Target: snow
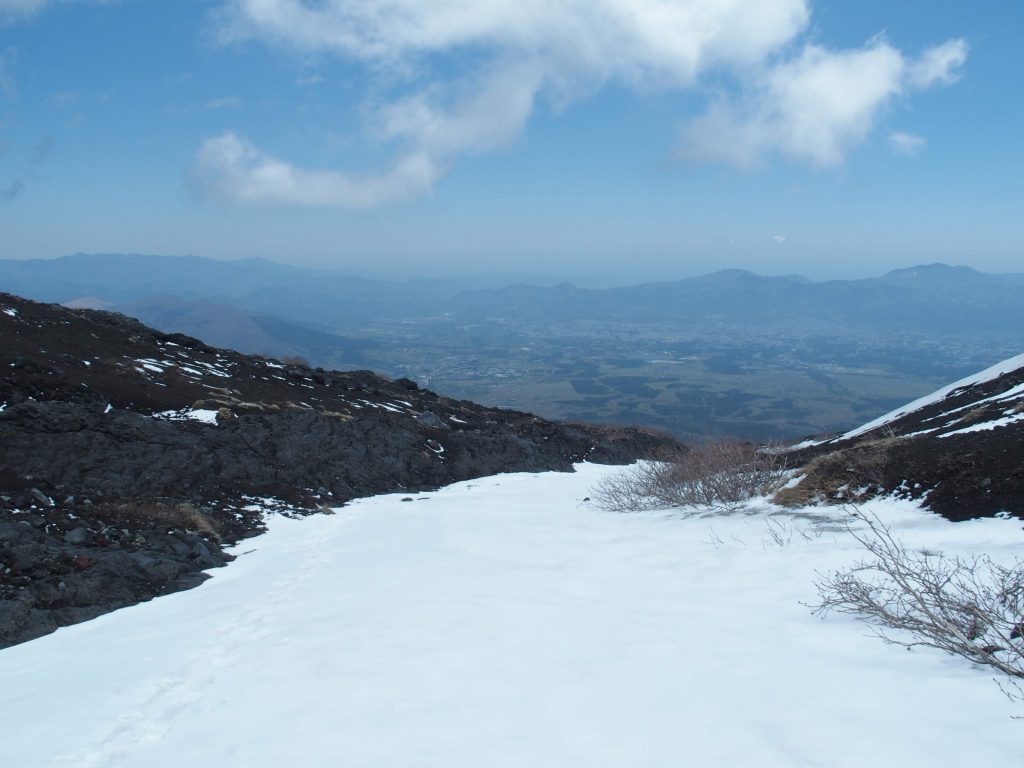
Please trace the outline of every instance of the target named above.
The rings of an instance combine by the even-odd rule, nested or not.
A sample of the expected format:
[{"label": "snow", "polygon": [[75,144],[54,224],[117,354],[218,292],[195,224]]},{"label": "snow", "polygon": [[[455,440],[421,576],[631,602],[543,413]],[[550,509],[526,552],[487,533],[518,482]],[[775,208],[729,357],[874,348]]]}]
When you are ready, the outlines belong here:
[{"label": "snow", "polygon": [[[832,440],[834,442],[849,439],[861,435],[939,401],[957,390],[970,386],[990,381],[1024,366],[1024,353],[1003,361],[989,368],[946,386],[930,394],[901,407],[842,435]],[[1011,395],[1007,392],[1000,395],[1000,397]]]},{"label": "snow", "polygon": [[806,440],[784,448],[787,452],[800,450],[806,448],[815,446],[827,442],[824,440],[806,439]]},{"label": "snow", "polygon": [[1,311],[5,314],[11,317],[17,317],[18,313],[16,309],[12,308],[5,308]]},{"label": "snow", "polygon": [[[764,504],[751,514],[683,518],[674,513],[613,514],[583,501],[613,468],[579,464],[577,473],[506,475],[461,483],[402,504],[400,494],[357,501],[328,516],[270,520],[270,533],[238,546],[239,559],[199,588],[122,610],[0,652],[0,765],[23,768],[103,766],[277,768],[282,765],[433,768],[610,767],[971,766],[1018,765],[1022,708],[1007,701],[986,671],[939,652],[884,645],[849,617],[814,618],[800,601],[814,601],[814,574],[852,563],[859,555],[849,534],[814,527],[808,517],[776,516]],[[1024,545],[1020,522],[1000,519],[949,524],[907,502],[882,501],[870,506],[914,546],[951,551],[983,549],[1000,558]],[[772,542],[768,521],[781,531],[782,547]]]},{"label": "snow", "polygon": [[974,432],[987,431],[1015,423],[1024,420],[1024,413],[1017,413],[1013,414],[1007,414],[998,419],[975,424],[964,428],[940,435],[940,439],[956,435]]},{"label": "snow", "polygon": [[218,412],[216,410],[204,409],[196,409],[186,408],[186,409],[162,411],[153,414],[154,417],[173,421],[178,421],[193,420],[208,424],[216,425]]}]

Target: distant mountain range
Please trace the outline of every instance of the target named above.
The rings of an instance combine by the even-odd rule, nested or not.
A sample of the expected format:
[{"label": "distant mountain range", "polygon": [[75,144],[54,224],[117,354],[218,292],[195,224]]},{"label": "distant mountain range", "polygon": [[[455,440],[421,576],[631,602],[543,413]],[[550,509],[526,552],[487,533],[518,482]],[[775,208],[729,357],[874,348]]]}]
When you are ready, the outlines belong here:
[{"label": "distant mountain range", "polygon": [[78,254],[50,260],[0,261],[0,289],[32,299],[123,312],[165,332],[183,332],[212,344],[255,354],[304,358],[314,365],[335,368],[369,368],[388,375],[409,377],[467,399],[537,412],[548,417],[619,423],[640,423],[684,436],[702,432],[781,437],[848,429],[875,413],[911,399],[941,383],[1024,350],[1024,274],[986,274],[966,267],[934,264],[896,270],[877,278],[815,282],[799,276],[769,277],[734,269],[676,281],[606,289],[582,289],[570,284],[473,289],[461,278],[408,281],[371,280],[255,259],[228,262],[202,258],[114,254]]},{"label": "distant mountain range", "polygon": [[710,320],[740,326],[812,324],[820,328],[902,329],[915,332],[1001,333],[1011,329],[1024,333],[1024,314],[1019,310],[1024,293],[1024,274],[988,275],[969,268],[935,264],[893,271],[879,278],[815,282],[799,277],[767,277],[740,270],[726,270],[695,278],[602,290],[587,290],[564,284],[549,288],[523,286],[466,292],[454,297],[450,306],[463,317],[495,316],[528,317],[550,321],[602,320],[629,323],[703,323]]},{"label": "distant mountain range", "polygon": [[467,321],[495,318],[528,322],[612,321],[622,323],[701,323],[710,321],[742,326],[812,323],[819,327],[901,328],[907,331],[971,333],[1024,333],[1024,274],[985,274],[967,267],[932,264],[896,270],[876,278],[815,282],[799,276],[769,277],[742,270],[724,270],[700,277],[606,289],[580,289],[566,282],[552,287],[517,285],[496,289],[463,290],[460,280],[385,281],[351,277],[336,272],[287,266],[262,259],[223,261],[203,258],[118,254],[78,254],[50,260],[0,260],[0,289],[37,300],[117,308],[167,322],[191,323],[194,331],[213,327],[224,333],[224,319],[212,306],[232,307],[250,316],[274,316],[322,330],[361,326],[379,321],[445,315]]}]

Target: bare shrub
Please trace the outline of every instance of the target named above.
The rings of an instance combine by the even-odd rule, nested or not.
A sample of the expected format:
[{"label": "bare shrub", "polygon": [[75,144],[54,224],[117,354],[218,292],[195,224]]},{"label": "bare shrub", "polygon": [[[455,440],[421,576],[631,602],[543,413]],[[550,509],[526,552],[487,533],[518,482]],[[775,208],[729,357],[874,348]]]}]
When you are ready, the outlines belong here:
[{"label": "bare shrub", "polygon": [[[990,666],[1014,678],[1024,678],[1024,562],[1017,560],[1012,567],[1002,566],[985,555],[964,559],[927,551],[909,551],[876,516],[853,509],[849,530],[869,555],[848,569],[831,573],[817,581],[819,600],[813,611],[821,615],[833,611],[850,614],[870,624],[883,641],[908,647],[922,646],[940,649],[975,663]],[[1009,696],[1022,695],[1018,685],[1012,693],[1004,687]]]},{"label": "bare shrub", "polygon": [[648,509],[697,505],[719,509],[733,508],[752,498],[777,490],[786,480],[785,456],[779,451],[739,441],[709,440],[693,447],[685,453],[669,462],[641,462],[623,474],[606,479],[594,492],[595,503],[603,508],[614,511],[636,511]]}]

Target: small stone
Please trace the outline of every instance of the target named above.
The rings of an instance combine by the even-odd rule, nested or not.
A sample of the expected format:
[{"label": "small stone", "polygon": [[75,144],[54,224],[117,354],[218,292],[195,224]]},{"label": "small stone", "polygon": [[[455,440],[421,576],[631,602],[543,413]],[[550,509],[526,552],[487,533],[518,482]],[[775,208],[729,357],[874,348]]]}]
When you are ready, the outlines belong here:
[{"label": "small stone", "polygon": [[90,532],[87,528],[80,526],[75,528],[64,535],[64,541],[69,544],[76,545],[85,545],[91,540],[92,536]]},{"label": "small stone", "polygon": [[36,488],[32,488],[30,491],[30,496],[44,506],[53,506],[53,501],[43,492]]}]

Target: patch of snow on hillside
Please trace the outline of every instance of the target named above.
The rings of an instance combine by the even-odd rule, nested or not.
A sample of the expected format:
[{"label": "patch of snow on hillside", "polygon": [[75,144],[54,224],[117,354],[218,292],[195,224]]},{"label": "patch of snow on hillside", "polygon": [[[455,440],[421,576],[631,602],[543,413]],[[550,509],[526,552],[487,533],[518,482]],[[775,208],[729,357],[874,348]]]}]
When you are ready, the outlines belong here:
[{"label": "patch of snow on hillside", "polygon": [[135,361],[147,371],[162,374],[164,373],[164,368],[157,364],[157,361],[146,359],[139,359]]},{"label": "patch of snow on hillside", "polygon": [[[617,514],[599,511],[584,500],[602,479],[622,469],[579,464],[576,473],[516,474],[473,480],[420,496],[430,503],[406,504],[401,493],[356,501],[328,515],[296,520],[270,518],[270,533],[237,546],[238,559],[196,590],[168,595],[0,652],[0,766],[274,768],[293,766],[487,768],[676,768],[680,766],[751,768],[902,766],[1011,766],[1020,764],[1021,708],[1006,701],[987,672],[937,651],[884,645],[850,617],[815,618],[801,602],[815,600],[815,574],[851,564],[861,555],[848,533],[815,527],[808,516],[770,516],[774,508],[685,519],[674,513]],[[953,525],[904,501],[869,505],[914,546],[952,552],[981,549],[1001,558],[1024,545],[1019,521],[985,520]]]},{"label": "patch of snow on hillside", "polygon": [[795,451],[814,446],[824,443],[826,440],[808,439],[793,445],[784,447],[781,451],[788,452]]},{"label": "patch of snow on hillside", "polygon": [[1024,413],[1005,414],[1002,418],[975,424],[938,436],[944,438],[955,435],[983,431],[988,431],[1024,420]]},{"label": "patch of snow on hillside", "polygon": [[953,383],[848,432],[830,441],[835,442],[859,436],[884,425],[939,401],[958,390],[970,386],[990,381],[1024,366],[1024,353],[1003,361],[989,368]]},{"label": "patch of snow on hillside", "polygon": [[182,421],[191,420],[213,425],[217,425],[217,411],[206,409],[198,409],[184,408],[186,409],[172,410],[158,412],[153,414],[154,418],[158,418],[173,421]]},{"label": "patch of snow on hillside", "polygon": [[18,313],[16,309],[12,308],[5,308],[1,311],[5,314],[11,317],[17,317]]}]

